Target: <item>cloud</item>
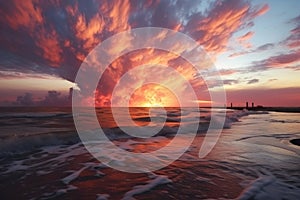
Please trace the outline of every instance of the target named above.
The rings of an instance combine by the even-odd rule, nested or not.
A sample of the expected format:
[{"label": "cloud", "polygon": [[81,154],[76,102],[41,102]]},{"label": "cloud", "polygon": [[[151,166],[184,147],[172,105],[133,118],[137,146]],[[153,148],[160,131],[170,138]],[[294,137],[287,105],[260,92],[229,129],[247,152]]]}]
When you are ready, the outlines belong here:
[{"label": "cloud", "polygon": [[254,32],[252,31],[250,31],[241,36],[237,38],[237,40],[240,44],[241,45],[245,48],[248,49],[252,47],[251,42],[250,44],[248,40],[254,35]]},{"label": "cloud", "polygon": [[190,19],[186,27],[186,31],[189,33],[203,45],[207,51],[220,52],[225,51],[230,38],[231,38],[234,33],[252,24],[252,20],[256,17],[266,12],[266,5],[260,8],[253,8],[247,3],[243,1],[233,0],[227,1],[218,1],[212,5],[212,7],[205,16],[196,13],[190,17]]},{"label": "cloud", "polygon": [[[300,70],[300,36],[300,15],[290,20],[288,23],[297,24],[295,25],[297,26],[290,31],[290,36],[277,44],[286,47],[287,47],[291,50],[287,53],[283,53],[278,55],[272,56],[263,60],[257,61],[252,62],[252,66],[250,66],[250,71],[267,70],[265,69],[276,68],[287,68],[295,70]],[[266,44],[264,45],[259,47],[255,50],[251,51],[252,52],[257,52],[268,49],[272,48],[276,45],[274,44]],[[249,51],[247,52],[240,52],[239,56],[240,55],[242,55],[246,53],[250,53]],[[236,56],[235,54],[232,54],[231,57]]]},{"label": "cloud", "polygon": [[[102,75],[98,90],[95,95],[96,104],[100,106],[104,106],[110,103],[109,98],[111,96],[111,92],[119,82],[120,79],[127,71],[135,69],[138,65],[140,70],[127,73],[126,81],[121,84],[124,90],[119,90],[118,94],[120,97],[121,104],[128,95],[128,90],[133,89],[138,85],[142,85],[143,83],[148,81],[155,82],[159,82],[163,81],[163,83],[174,88],[180,96],[187,96],[186,87],[186,83],[189,82],[193,87],[197,88],[197,91],[201,92],[202,88],[205,84],[201,78],[193,76],[198,71],[193,66],[177,55],[160,50],[146,49],[134,51],[118,58],[110,65]],[[168,68],[159,68],[161,69],[154,68],[151,72],[151,69],[140,66],[145,64],[169,66]],[[176,79],[176,73],[172,73],[168,71],[169,67],[174,69],[185,79]],[[144,89],[150,91],[150,87]],[[199,56],[198,52],[197,56]],[[155,90],[154,86],[153,90]]]},{"label": "cloud", "polygon": [[71,101],[73,89],[71,88],[68,95],[63,95],[59,92],[54,90],[50,91],[49,90],[47,94],[42,100],[36,99],[34,98],[34,94],[28,92],[23,95],[17,97],[15,102],[0,102],[0,105],[4,105],[24,106],[71,106]]},{"label": "cloud", "polygon": [[247,84],[252,84],[260,82],[259,81],[259,79],[252,79],[248,81]]},{"label": "cloud", "polygon": [[[13,71],[22,74],[49,74],[53,76],[58,76],[70,81],[74,81],[77,72],[83,60],[94,47],[114,34],[134,28],[151,26],[156,27],[162,27],[180,31],[187,34],[199,42],[209,53],[216,54],[225,51],[232,36],[238,31],[253,26],[255,18],[268,11],[268,5],[254,6],[248,0],[229,0],[205,2],[201,1],[195,1],[167,0],[163,1],[149,0],[118,0],[80,1],[57,1],[53,2],[28,0],[24,1],[12,0],[0,2],[1,23],[0,40],[0,71]],[[96,89],[97,101],[104,104],[108,104],[112,89],[122,75],[134,66],[149,62],[150,58],[136,53],[131,59],[119,58],[103,75],[104,84]],[[193,70],[177,60],[179,62],[178,67],[174,67],[196,86],[204,88],[203,81],[195,79]],[[153,62],[170,64],[177,57],[155,52],[151,55],[156,58]],[[50,93],[46,99],[47,103],[60,101],[61,97],[58,93]],[[249,39],[254,32],[248,32],[241,40]],[[121,46],[128,40],[117,41],[117,45]],[[119,46],[111,47],[111,55]],[[234,84],[234,80],[227,80],[227,84]],[[236,73],[230,70],[223,73]],[[132,77],[138,79],[137,74]],[[78,86],[83,88],[86,86]]]},{"label": "cloud", "polygon": [[289,23],[297,25],[290,31],[290,36],[281,43],[287,46],[292,49],[296,49],[300,48],[300,15],[290,20]]},{"label": "cloud", "polygon": [[300,56],[300,48],[298,51],[294,51],[284,54],[276,55],[260,61],[254,61],[251,66],[253,70],[261,70],[271,68],[299,68]]},{"label": "cloud", "polygon": [[33,94],[31,93],[26,93],[22,96],[18,96],[15,103],[17,105],[27,106],[31,106],[34,105]]},{"label": "cloud", "polygon": [[46,95],[44,99],[45,100],[43,100],[39,102],[35,102],[39,105],[48,106],[70,106],[71,104],[71,91],[73,90],[70,90],[70,94],[65,96],[62,96],[60,92],[54,91],[48,91],[47,97]]},{"label": "cloud", "polygon": [[257,9],[251,14],[253,18],[254,17],[260,16],[264,14],[268,11],[269,11],[270,8],[268,4],[266,4],[261,7]]},{"label": "cloud", "polygon": [[196,12],[198,13],[201,12],[197,10],[197,7],[202,6],[203,2],[198,0],[190,1],[177,1],[167,0],[163,1],[153,0],[135,0],[131,2],[131,14],[129,22],[133,27],[143,27],[147,26],[158,27],[163,27],[175,30],[179,30],[182,31],[186,23],[191,15]]},{"label": "cloud", "polygon": [[48,74],[29,73],[16,72],[12,71],[0,71],[0,79],[10,79],[31,78],[48,79],[50,79],[54,77]]},{"label": "cloud", "polygon": [[[12,55],[10,59],[0,59],[0,70],[10,69],[10,65],[4,65],[8,62],[15,62],[16,58],[20,57],[22,59],[32,63],[36,67],[28,67],[35,71],[48,73],[48,68],[57,67],[57,70],[53,70],[55,74],[73,82],[75,75],[84,57],[100,42],[114,33],[130,29],[130,25],[128,22],[130,7],[130,2],[118,0],[113,2],[108,0],[96,1],[88,1],[84,2],[78,1],[73,2],[61,1],[53,3],[29,0],[20,2],[16,0],[8,2],[2,1],[0,9],[1,16],[0,20],[1,26],[0,36],[1,50],[6,54]],[[20,62],[15,70],[20,72],[24,72],[28,70],[27,66]]]},{"label": "cloud", "polygon": [[249,40],[254,34],[254,32],[252,31],[250,31],[245,34],[237,38],[239,39],[236,40],[240,41],[242,41]]},{"label": "cloud", "polygon": [[[37,7],[34,1],[26,0],[24,1],[13,1],[9,2],[9,4],[5,3],[1,3],[1,8],[2,8],[0,12],[3,19],[3,20],[7,21],[9,26],[15,30],[17,30],[22,27],[31,29],[32,30],[39,24],[43,23],[43,18],[41,8]],[[10,15],[7,14],[9,11]]]},{"label": "cloud", "polygon": [[[9,2],[9,4],[4,4],[0,12],[3,17],[1,21],[6,23],[4,24],[8,26],[15,31],[10,33],[23,32],[27,32],[28,36],[36,45],[36,54],[42,56],[46,60],[50,61],[53,66],[57,66],[61,61],[61,55],[62,51],[59,44],[57,33],[54,29],[50,30],[44,27],[45,21],[41,7],[37,6],[37,3],[33,1],[28,0],[23,2],[15,1]],[[21,33],[17,38],[18,37],[22,37]],[[16,41],[16,37],[14,38]],[[22,41],[19,42],[22,43]],[[39,51],[42,50],[42,52]]]},{"label": "cloud", "polygon": [[219,75],[223,75],[224,76],[225,75],[229,75],[234,74],[240,71],[236,69],[222,69],[217,71],[221,74]]},{"label": "cloud", "polygon": [[25,56],[18,55],[8,52],[10,51],[5,51],[0,49],[0,71],[6,72],[9,73],[13,72],[33,75],[34,74],[44,74],[60,76],[57,68],[50,67],[47,65],[41,63],[43,62],[40,62],[40,58],[34,61],[31,59]]},{"label": "cloud", "polygon": [[225,79],[227,80],[223,80],[223,84],[226,85],[231,85],[239,83],[239,81],[238,80],[230,79]]},{"label": "cloud", "polygon": [[254,50],[254,52],[256,52],[268,50],[274,47],[275,45],[271,43],[267,43],[267,44],[262,45],[256,48],[258,49]]},{"label": "cloud", "polygon": [[60,63],[62,63],[62,50],[60,46],[60,42],[59,42],[57,33],[53,29],[50,33],[46,33],[45,29],[42,33],[37,36],[36,44],[42,51],[42,53],[39,52],[38,55],[39,54],[46,60],[50,62],[51,66],[55,67],[59,67]]},{"label": "cloud", "polygon": [[[240,56],[251,53],[256,53],[274,48],[276,46],[282,46],[287,47],[291,50],[298,51],[296,50],[300,48],[300,15],[288,21],[288,23],[297,25],[292,29],[290,31],[290,36],[289,36],[285,39],[277,44],[269,43],[262,45],[254,49],[245,51],[236,52],[228,56],[231,57],[235,57]],[[249,32],[239,38],[238,39],[238,40],[242,40],[245,38],[249,37],[249,36],[251,32]],[[283,58],[278,57],[278,59],[283,59],[284,56],[281,57]],[[289,55],[285,56],[287,58],[288,56]],[[292,54],[294,53],[289,53]],[[274,56],[273,59],[275,58]]]},{"label": "cloud", "polygon": [[276,45],[272,43],[267,43],[265,44],[260,46],[254,49],[250,50],[237,52],[229,55],[229,57],[234,57],[241,56],[247,54],[253,53],[257,53],[271,49]]},{"label": "cloud", "polygon": [[[35,67],[28,67],[20,62],[14,70],[21,72],[28,70],[47,73],[52,70],[47,69],[55,66],[58,69],[51,72],[56,74],[70,81],[74,81],[75,75],[82,61],[85,57],[97,44],[115,33],[127,30],[133,28],[149,26],[163,27],[181,31],[190,35],[200,42],[209,51],[221,52],[225,50],[229,40],[233,33],[253,23],[253,19],[257,16],[261,15],[266,6],[254,7],[247,1],[231,0],[218,1],[212,2],[206,5],[201,1],[174,1],[172,0],[160,1],[113,0],[89,1],[84,2],[78,1],[71,2],[65,1],[60,1],[53,3],[42,1],[22,1],[14,0],[12,1],[2,1],[0,8],[1,17],[0,19],[1,27],[0,36],[1,50],[8,54],[12,54],[14,58],[5,59],[6,62],[11,62],[18,57],[33,63]],[[11,69],[9,65],[6,66],[3,58],[0,61],[0,70]],[[198,8],[208,6],[204,12]]]},{"label": "cloud", "polygon": [[279,79],[273,78],[268,80],[270,82],[277,81]]}]

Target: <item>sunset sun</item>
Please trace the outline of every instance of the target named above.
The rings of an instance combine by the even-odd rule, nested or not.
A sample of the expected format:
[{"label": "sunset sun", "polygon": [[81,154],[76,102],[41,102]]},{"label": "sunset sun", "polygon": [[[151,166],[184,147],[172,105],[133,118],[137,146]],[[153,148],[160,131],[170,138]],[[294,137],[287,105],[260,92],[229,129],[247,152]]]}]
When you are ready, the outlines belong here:
[{"label": "sunset sun", "polygon": [[152,84],[147,84],[135,90],[130,99],[129,103],[130,107],[178,107],[179,105],[177,98],[169,89],[161,85],[150,83]]}]

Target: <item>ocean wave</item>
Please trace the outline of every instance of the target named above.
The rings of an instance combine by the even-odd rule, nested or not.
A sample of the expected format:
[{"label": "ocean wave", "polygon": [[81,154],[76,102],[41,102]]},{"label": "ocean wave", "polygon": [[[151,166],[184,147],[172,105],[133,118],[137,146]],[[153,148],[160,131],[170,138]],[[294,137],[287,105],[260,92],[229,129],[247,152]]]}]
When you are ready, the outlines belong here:
[{"label": "ocean wave", "polygon": [[[26,151],[28,151],[45,146],[66,145],[73,144],[80,142],[80,138],[78,136],[74,127],[72,128],[65,130],[58,131],[54,128],[49,128],[49,132],[42,131],[40,132],[32,132],[32,133],[20,130],[16,136],[16,134],[2,133],[0,148],[0,154],[11,154]],[[163,136],[172,137],[177,133],[179,126],[182,126],[182,130],[183,130],[189,133],[189,126],[194,125],[198,122],[198,127],[197,134],[205,134],[210,125],[210,121],[213,120],[213,123],[222,123],[221,117],[226,114],[225,122],[222,128],[231,128],[232,124],[238,122],[241,117],[251,114],[257,114],[262,112],[243,110],[236,110],[225,113],[225,110],[220,110],[219,115],[214,116],[212,120],[211,115],[202,116],[199,123],[199,113],[191,114],[192,110],[189,111],[185,110],[182,122],[181,119],[180,112],[174,111],[165,119],[159,117],[159,113],[155,118],[156,122],[161,120],[163,124],[165,120],[166,122],[165,126],[153,137]],[[64,119],[68,119],[72,118],[72,114],[68,113],[43,113],[18,113],[2,114],[0,117],[13,120],[17,118],[29,118],[37,121],[35,126],[38,126],[40,122],[39,119],[51,118],[47,122],[51,124],[52,119],[58,120],[62,127],[65,123]],[[102,128],[107,137],[111,140],[134,138],[134,137],[122,131],[122,127],[115,127],[111,128]],[[147,122],[151,121],[151,118],[138,116],[133,120]],[[124,127],[128,130],[135,127]],[[30,130],[29,126],[22,130]],[[15,126],[10,125],[11,129],[13,130]],[[8,131],[9,127],[3,130]],[[31,130],[36,130],[33,126]],[[160,126],[162,124],[156,124]],[[93,130],[97,132],[99,130]],[[168,124],[169,122],[173,125]],[[15,130],[11,132],[17,131]]]},{"label": "ocean wave", "polygon": [[30,113],[4,113],[0,114],[0,119],[3,118],[5,119],[10,118],[38,118],[36,119],[43,118],[63,118],[72,117],[72,114],[70,113],[53,113],[37,112],[34,112]]},{"label": "ocean wave", "polygon": [[48,134],[29,135],[25,137],[20,137],[14,136],[4,139],[1,140],[0,145],[0,155],[4,156],[5,155],[12,155],[18,153],[22,153],[34,150],[40,148],[44,146],[48,146],[67,145],[75,144],[80,142],[80,140],[77,134],[75,133],[46,133]]}]

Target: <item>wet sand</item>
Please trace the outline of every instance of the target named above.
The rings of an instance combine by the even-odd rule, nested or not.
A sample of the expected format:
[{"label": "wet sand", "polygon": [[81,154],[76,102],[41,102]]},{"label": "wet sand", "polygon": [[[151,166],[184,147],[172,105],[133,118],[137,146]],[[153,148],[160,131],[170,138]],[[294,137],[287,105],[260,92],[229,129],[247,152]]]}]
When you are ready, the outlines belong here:
[{"label": "wet sand", "polygon": [[[0,178],[1,183],[6,183],[0,185],[1,197],[5,199],[25,199],[33,197],[41,198],[70,199],[96,199],[96,197],[109,197],[109,199],[129,199],[133,197],[140,199],[175,199],[198,198],[235,198],[241,193],[243,189],[239,183],[243,181],[239,178],[223,169],[216,168],[206,161],[197,161],[197,157],[198,148],[194,145],[201,143],[204,137],[198,136],[195,140],[189,153],[185,154],[178,160],[166,167],[153,173],[137,173],[137,174],[122,172],[109,168],[103,165],[89,154],[82,146],[73,147],[73,151],[79,151],[79,152],[71,153],[65,150],[50,152],[45,158],[44,154],[38,151],[29,156],[36,158],[23,162],[29,166],[29,168],[8,173]],[[134,151],[146,152],[145,146],[136,145]],[[30,155],[24,155],[14,159],[17,163]],[[165,145],[164,143],[160,144],[155,143],[155,145]],[[150,144],[147,148],[151,148]]]}]

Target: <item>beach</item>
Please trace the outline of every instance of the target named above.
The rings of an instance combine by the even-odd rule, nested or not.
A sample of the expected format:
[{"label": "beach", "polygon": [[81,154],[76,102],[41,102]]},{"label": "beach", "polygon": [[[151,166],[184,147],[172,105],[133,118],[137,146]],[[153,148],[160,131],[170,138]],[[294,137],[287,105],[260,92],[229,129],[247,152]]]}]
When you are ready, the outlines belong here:
[{"label": "beach", "polygon": [[[180,158],[169,165],[153,172],[141,173],[131,173],[118,171],[103,164],[89,153],[81,142],[76,132],[71,111],[63,108],[34,108],[30,110],[6,108],[1,114],[0,121],[1,125],[0,194],[3,199],[267,199],[300,199],[300,176],[299,172],[300,152],[300,147],[291,143],[291,140],[300,138],[300,113],[236,110],[217,110],[221,113],[227,112],[225,126],[217,143],[211,152],[205,158],[199,158],[198,153],[205,136],[205,131],[210,118],[210,110],[200,110],[200,114],[195,112],[190,108],[183,108],[186,120],[181,123],[192,122],[196,116],[200,116],[200,127],[192,144]],[[111,117],[102,109],[97,110],[97,115],[101,116],[102,126],[109,132],[105,133],[115,145],[130,152],[150,152],[165,146],[173,139],[180,122],[180,116],[178,108],[170,108],[167,113],[171,113],[166,121],[164,129],[157,135],[148,139],[136,139],[123,135],[115,124],[111,122]],[[131,112],[136,121],[143,124],[150,120],[141,114],[143,108]],[[105,153],[105,149],[100,152]]]}]

